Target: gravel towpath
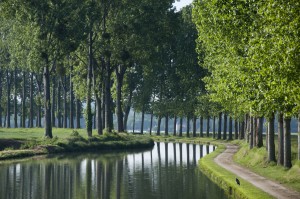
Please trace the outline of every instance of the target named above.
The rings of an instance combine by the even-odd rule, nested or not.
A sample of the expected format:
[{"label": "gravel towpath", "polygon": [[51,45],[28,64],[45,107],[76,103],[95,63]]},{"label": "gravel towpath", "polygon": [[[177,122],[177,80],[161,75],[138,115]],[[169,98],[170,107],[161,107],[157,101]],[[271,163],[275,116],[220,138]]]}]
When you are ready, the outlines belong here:
[{"label": "gravel towpath", "polygon": [[300,199],[300,193],[295,191],[290,190],[280,184],[273,181],[265,178],[253,172],[248,169],[238,165],[233,161],[233,156],[238,150],[238,146],[231,145],[227,145],[227,146],[226,150],[215,158],[214,161],[219,165],[223,167],[229,171],[233,173],[239,178],[241,178],[249,182],[255,186],[259,188],[278,199]]}]

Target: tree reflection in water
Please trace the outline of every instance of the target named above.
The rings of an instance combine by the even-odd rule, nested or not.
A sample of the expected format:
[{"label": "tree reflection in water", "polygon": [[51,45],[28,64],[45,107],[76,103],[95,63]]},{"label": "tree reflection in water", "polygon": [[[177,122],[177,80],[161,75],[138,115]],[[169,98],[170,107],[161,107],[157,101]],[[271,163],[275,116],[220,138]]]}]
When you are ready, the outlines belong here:
[{"label": "tree reflection in water", "polygon": [[74,154],[55,156],[51,158],[33,158],[29,161],[25,161],[18,163],[0,164],[0,198],[10,199],[19,198],[69,199],[96,198],[106,199],[113,198],[119,199],[128,198],[138,199],[162,198],[225,198],[223,191],[205,177],[197,167],[197,162],[200,158],[212,151],[215,147],[206,145],[205,149],[202,145],[195,144],[173,143],[156,143],[155,147],[151,150],[138,152],[110,152],[98,154]]}]

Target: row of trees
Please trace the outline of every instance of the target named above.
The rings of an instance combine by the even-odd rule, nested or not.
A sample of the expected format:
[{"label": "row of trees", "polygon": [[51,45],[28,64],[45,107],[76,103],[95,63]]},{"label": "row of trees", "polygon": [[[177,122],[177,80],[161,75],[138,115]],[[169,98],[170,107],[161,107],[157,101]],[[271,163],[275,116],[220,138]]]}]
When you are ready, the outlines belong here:
[{"label": "row of trees", "polygon": [[[80,127],[80,114],[83,107],[88,136],[92,136],[92,104],[95,103],[97,118],[95,122],[98,129],[98,134],[102,134],[104,129],[110,133],[113,128],[113,112],[117,117],[116,131],[123,132],[126,128],[128,115],[131,107],[143,114],[150,113],[158,118],[158,135],[162,118],[180,118],[181,124],[183,116],[195,120],[201,114],[197,111],[198,102],[197,97],[204,92],[204,85],[201,79],[207,72],[198,66],[195,40],[197,36],[197,32],[191,18],[192,7],[188,7],[176,13],[172,6],[173,0],[156,1],[152,0],[137,1],[91,0],[87,1],[61,0],[26,1],[16,0],[5,0],[0,3],[1,20],[0,61],[0,92],[1,99],[0,118],[5,115],[6,127],[10,127],[10,118],[12,106],[14,110],[15,127],[17,125],[17,115],[21,116],[20,126],[25,127],[26,118],[28,118],[28,127],[41,126],[42,116],[44,117],[45,136],[52,137],[52,126],[65,127]],[[21,109],[16,109],[21,102]],[[37,122],[33,125],[34,117]],[[76,124],[72,123],[76,117]]]},{"label": "row of trees", "polygon": [[[204,66],[208,69],[210,75],[205,78],[209,101],[219,104],[223,113],[245,121],[249,138],[250,147],[257,146],[262,147],[262,131],[255,131],[255,127],[262,123],[260,118],[265,117],[268,121],[268,130],[267,141],[269,161],[275,161],[274,128],[275,113],[279,117],[278,140],[278,162],[286,167],[291,167],[291,147],[290,122],[292,116],[297,116],[300,112],[300,89],[299,78],[300,74],[299,59],[299,20],[300,4],[297,0],[281,1],[261,1],[257,0],[235,1],[197,0],[194,4],[193,17],[199,33],[197,49],[199,53],[205,52]],[[253,133],[257,132],[258,136]],[[255,137],[259,137],[256,141]]]}]

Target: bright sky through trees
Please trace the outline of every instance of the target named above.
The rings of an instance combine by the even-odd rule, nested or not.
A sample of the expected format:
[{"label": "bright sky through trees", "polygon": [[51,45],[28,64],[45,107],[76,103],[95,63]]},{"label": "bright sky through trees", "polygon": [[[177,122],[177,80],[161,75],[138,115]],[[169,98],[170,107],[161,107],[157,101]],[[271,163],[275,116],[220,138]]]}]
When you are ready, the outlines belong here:
[{"label": "bright sky through trees", "polygon": [[179,1],[175,0],[174,4],[173,2],[174,8],[175,6],[178,11],[181,9],[181,8],[190,4],[194,1],[192,0],[181,0]]}]

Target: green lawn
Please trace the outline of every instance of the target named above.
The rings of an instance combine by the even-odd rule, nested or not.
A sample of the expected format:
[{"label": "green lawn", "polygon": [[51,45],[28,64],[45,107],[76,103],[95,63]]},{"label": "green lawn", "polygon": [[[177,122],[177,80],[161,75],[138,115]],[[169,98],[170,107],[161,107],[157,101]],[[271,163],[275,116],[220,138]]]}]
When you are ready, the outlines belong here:
[{"label": "green lawn", "polygon": [[[42,128],[0,128],[0,139],[30,139],[43,138],[44,136],[44,129]],[[64,138],[68,137],[73,131],[73,129],[53,128],[52,131],[53,137]],[[76,130],[81,136],[86,137],[87,137],[87,134],[85,129],[76,129]],[[96,135],[96,131],[95,132],[94,130],[93,135]]]}]

